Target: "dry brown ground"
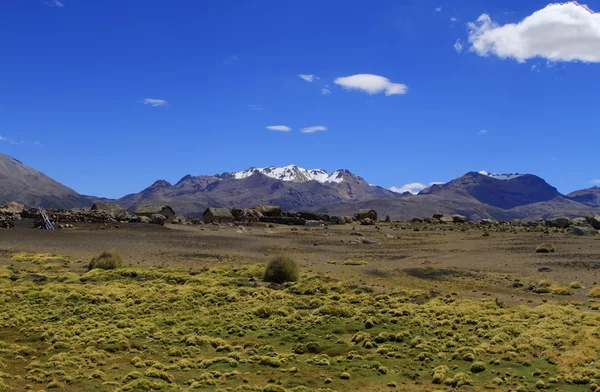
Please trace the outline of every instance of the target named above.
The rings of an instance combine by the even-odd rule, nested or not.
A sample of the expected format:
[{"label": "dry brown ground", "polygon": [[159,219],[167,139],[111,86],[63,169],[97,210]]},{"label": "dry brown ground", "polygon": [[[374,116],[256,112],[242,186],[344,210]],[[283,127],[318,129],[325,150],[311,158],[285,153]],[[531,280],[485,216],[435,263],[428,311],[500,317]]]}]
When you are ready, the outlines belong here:
[{"label": "dry brown ground", "polygon": [[[82,261],[73,265],[76,272],[83,272],[88,259],[106,249],[116,249],[122,254],[126,265],[141,267],[167,267],[197,269],[207,266],[264,263],[272,256],[281,252],[296,258],[304,272],[320,272],[337,279],[347,279],[376,290],[398,286],[431,289],[444,293],[456,292],[463,296],[477,297],[492,295],[509,302],[529,302],[535,305],[544,300],[584,301],[588,290],[597,283],[600,266],[600,242],[592,237],[575,237],[560,233],[493,233],[488,237],[483,237],[480,230],[450,231],[442,226],[427,227],[419,232],[383,223],[379,228],[349,225],[306,229],[281,226],[273,228],[260,227],[176,226],[161,227],[141,224],[123,224],[118,227],[114,225],[86,225],[54,232],[31,229],[0,230],[0,265],[11,265],[10,254],[22,251],[68,255]],[[585,286],[569,296],[540,295],[529,292],[526,286],[543,279],[550,279],[557,284],[566,285],[575,280]],[[535,249],[540,243],[551,243],[557,248],[554,254],[536,254]],[[347,260],[366,261],[368,265],[358,266],[342,265]],[[524,284],[522,288],[514,287],[516,282]],[[359,232],[365,236],[357,236],[352,233]],[[540,268],[550,270],[541,273]]]}]

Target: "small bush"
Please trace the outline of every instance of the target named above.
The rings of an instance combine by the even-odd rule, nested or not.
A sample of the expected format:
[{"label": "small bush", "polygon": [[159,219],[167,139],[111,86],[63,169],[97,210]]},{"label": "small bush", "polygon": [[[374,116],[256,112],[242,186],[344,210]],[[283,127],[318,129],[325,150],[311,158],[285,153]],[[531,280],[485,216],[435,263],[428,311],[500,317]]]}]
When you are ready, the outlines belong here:
[{"label": "small bush", "polygon": [[279,283],[298,281],[298,268],[296,262],[288,256],[280,255],[273,258],[268,264],[262,280],[266,282]]},{"label": "small bush", "polygon": [[600,287],[595,287],[591,289],[590,289],[587,295],[588,297],[593,298],[600,298]]},{"label": "small bush", "polygon": [[115,249],[111,251],[104,251],[99,255],[93,258],[90,262],[88,266],[88,270],[97,269],[103,269],[105,270],[114,269],[122,266],[122,259],[120,255]]},{"label": "small bush", "polygon": [[536,248],[536,253],[554,253],[555,251],[555,249],[553,245],[551,244],[542,244]]},{"label": "small bush", "polygon": [[569,283],[568,287],[572,289],[580,289],[582,288],[582,284],[578,282],[574,281],[574,282]]},{"label": "small bush", "polygon": [[474,362],[471,366],[470,370],[474,373],[479,373],[485,371],[486,369],[485,363],[481,362]]}]

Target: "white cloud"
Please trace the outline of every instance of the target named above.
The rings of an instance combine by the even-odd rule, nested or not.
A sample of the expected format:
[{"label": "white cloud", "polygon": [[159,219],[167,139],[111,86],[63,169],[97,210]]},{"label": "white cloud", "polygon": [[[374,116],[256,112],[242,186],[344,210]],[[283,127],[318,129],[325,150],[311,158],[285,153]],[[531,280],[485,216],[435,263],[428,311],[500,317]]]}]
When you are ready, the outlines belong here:
[{"label": "white cloud", "polygon": [[452,22],[456,22],[459,20],[455,17],[451,17],[450,20]]},{"label": "white cloud", "polygon": [[560,4],[550,4],[544,8],[535,12],[518,23],[512,23],[500,25],[493,21],[489,15],[483,14],[474,22],[468,24],[470,49],[481,56],[495,55],[501,58],[511,58],[521,62],[537,57],[542,58],[555,62],[564,61],[600,62],[600,14],[592,11],[586,6],[573,2]]},{"label": "white cloud", "polygon": [[442,11],[442,7],[438,7],[434,9],[436,12],[441,12]]},{"label": "white cloud", "polygon": [[429,184],[430,186],[437,185],[442,185],[446,183],[444,182],[437,182],[433,181],[435,182],[430,182]]},{"label": "white cloud", "polygon": [[483,135],[488,133],[489,131],[487,129],[483,129],[479,131],[478,134]]},{"label": "white cloud", "polygon": [[390,190],[397,193],[404,193],[409,192],[413,194],[415,194],[428,187],[424,184],[420,183],[409,183],[399,187],[391,186]]},{"label": "white cloud", "polygon": [[265,128],[271,131],[284,132],[290,132],[292,129],[289,127],[285,125],[274,125],[270,126],[268,126]]},{"label": "white cloud", "polygon": [[154,107],[163,107],[168,105],[167,101],[161,99],[157,99],[147,98],[143,100],[143,103],[146,105],[150,105]]},{"label": "white cloud", "polygon": [[315,80],[319,79],[318,77],[313,74],[300,74],[297,76],[304,80],[311,83]]},{"label": "white cloud", "polygon": [[249,108],[254,111],[260,111],[262,110],[262,106],[259,104],[252,104],[247,106],[249,107]]},{"label": "white cloud", "polygon": [[0,142],[5,142],[11,144],[20,144],[17,142],[13,139],[8,138],[3,136],[0,136]]},{"label": "white cloud", "polygon": [[321,94],[324,95],[329,95],[333,92],[327,88],[322,88],[321,90]]},{"label": "white cloud", "polygon": [[462,43],[460,39],[457,39],[454,45],[454,49],[455,49],[457,53],[461,53],[463,49],[463,47]]},{"label": "white cloud", "polygon": [[600,185],[600,179],[593,179],[588,182],[591,184],[596,185]]},{"label": "white cloud", "polygon": [[239,59],[237,56],[231,55],[229,56],[228,56],[223,60],[223,64],[228,65],[230,65],[234,63],[235,62],[239,61]]},{"label": "white cloud", "polygon": [[327,129],[327,127],[323,126],[313,126],[311,127],[306,127],[301,129],[301,132],[304,133],[313,133],[317,132],[326,131]]},{"label": "white cloud", "polygon": [[409,88],[405,85],[400,83],[394,83],[382,76],[370,74],[358,74],[350,76],[337,78],[334,82],[348,90],[359,90],[371,94],[375,94],[384,92],[386,96],[406,94]]},{"label": "white cloud", "polygon": [[51,7],[60,7],[60,8],[64,7],[64,3],[62,1],[56,0],[48,0],[50,1],[46,1],[45,4]]}]

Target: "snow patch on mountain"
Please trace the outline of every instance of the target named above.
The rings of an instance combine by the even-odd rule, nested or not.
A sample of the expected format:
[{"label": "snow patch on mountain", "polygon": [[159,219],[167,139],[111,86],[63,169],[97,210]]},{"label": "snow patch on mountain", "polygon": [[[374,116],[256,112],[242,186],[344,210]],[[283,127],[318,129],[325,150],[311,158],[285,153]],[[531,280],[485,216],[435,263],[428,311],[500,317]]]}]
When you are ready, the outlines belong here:
[{"label": "snow patch on mountain", "polygon": [[524,176],[525,174],[514,173],[502,174],[496,174],[485,171],[480,171],[479,174],[500,180],[510,180]]},{"label": "snow patch on mountain", "polygon": [[322,183],[339,183],[344,182],[343,171],[338,170],[330,174],[326,171],[321,169],[312,169],[308,170],[294,165],[289,165],[284,167],[275,167],[275,166],[264,168],[250,168],[246,170],[237,172],[227,173],[236,179],[243,179],[251,176],[256,173],[260,173],[264,175],[281,181],[300,182],[304,182],[313,180]]}]

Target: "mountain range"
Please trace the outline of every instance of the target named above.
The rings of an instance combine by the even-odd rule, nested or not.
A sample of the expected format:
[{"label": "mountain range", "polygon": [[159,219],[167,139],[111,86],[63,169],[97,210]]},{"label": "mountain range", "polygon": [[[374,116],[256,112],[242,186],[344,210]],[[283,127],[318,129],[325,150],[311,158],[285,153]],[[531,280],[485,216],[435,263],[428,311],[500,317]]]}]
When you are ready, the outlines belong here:
[{"label": "mountain range", "polygon": [[130,194],[115,200],[82,195],[36,170],[7,155],[0,154],[0,203],[15,201],[31,206],[50,208],[66,208],[89,207],[95,202],[113,202],[130,209],[146,204],[170,204],[178,213],[190,216],[198,216],[208,207],[249,207],[259,204],[274,204],[290,211],[304,210],[349,216],[359,208],[376,209],[381,216],[389,215],[393,219],[406,219],[430,216],[436,213],[459,213],[471,219],[489,218],[502,219],[533,219],[557,216],[584,216],[600,212],[600,187],[593,187],[564,195],[540,177],[530,174],[494,174],[487,172],[470,172],[447,183],[433,185],[417,194],[398,193],[371,184],[347,170],[337,170],[332,173],[319,169],[308,170],[294,165],[284,167],[250,168],[243,171],[201,176],[186,175],[174,185],[161,179],[139,193]]}]

